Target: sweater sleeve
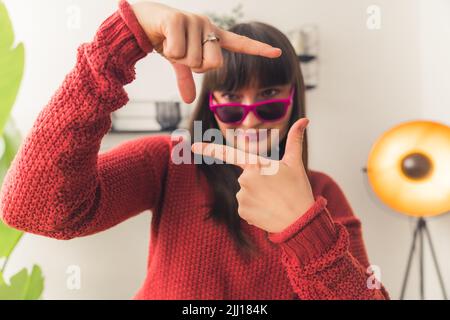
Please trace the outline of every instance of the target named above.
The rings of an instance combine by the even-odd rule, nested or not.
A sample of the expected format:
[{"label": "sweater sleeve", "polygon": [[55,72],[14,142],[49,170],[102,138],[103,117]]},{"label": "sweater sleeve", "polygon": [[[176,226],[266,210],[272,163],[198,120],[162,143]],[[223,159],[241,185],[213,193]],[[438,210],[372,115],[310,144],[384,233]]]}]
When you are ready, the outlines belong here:
[{"label": "sweater sleeve", "polygon": [[341,299],[389,299],[389,295],[382,284],[372,274],[363,241],[360,221],[355,216],[344,194],[334,180],[324,174],[326,180],[320,194],[315,194],[315,203],[296,221],[284,230],[278,233],[269,233],[269,239],[280,246],[282,263],[285,267],[292,286],[300,299]]},{"label": "sweater sleeve", "polygon": [[169,157],[169,140],[162,137],[147,137],[128,142],[105,153],[99,154],[101,140],[111,127],[111,113],[127,103],[128,97],[123,87],[135,78],[134,64],[153,50],[151,45],[128,3],[121,0],[119,10],[103,21],[92,42],[83,44],[78,48],[76,65],[65,78],[62,84],[39,115],[19,150],[5,177],[0,196],[0,216],[7,225],[23,231],[60,239],[68,239],[93,234],[109,228],[134,215],[156,206],[160,197],[162,181]]}]

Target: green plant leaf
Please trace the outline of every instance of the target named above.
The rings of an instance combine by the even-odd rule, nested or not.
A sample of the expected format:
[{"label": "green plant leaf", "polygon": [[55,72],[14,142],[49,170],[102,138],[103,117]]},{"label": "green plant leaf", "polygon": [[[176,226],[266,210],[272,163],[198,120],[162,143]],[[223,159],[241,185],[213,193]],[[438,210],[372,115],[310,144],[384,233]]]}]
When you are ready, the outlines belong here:
[{"label": "green plant leaf", "polygon": [[14,41],[14,35],[12,31],[12,24],[10,20],[5,6],[1,0],[0,2],[0,25],[2,29],[0,30],[4,30],[0,36],[0,48],[7,48],[11,47]]},{"label": "green plant leaf", "polygon": [[30,274],[28,274],[27,268],[24,268],[13,276],[10,280],[10,286],[2,278],[1,272],[0,275],[0,300],[35,300],[40,298],[43,291],[44,279],[42,275],[42,272],[39,266],[34,265]]},{"label": "green plant leaf", "polygon": [[[2,1],[0,0],[0,185],[2,185],[3,179],[21,143],[21,139],[20,135],[13,125],[12,119],[10,119],[10,114],[16,98],[23,75],[24,68],[25,52],[23,44],[19,44],[15,47],[13,28],[6,8]],[[25,267],[10,279],[10,284],[7,284],[0,270],[0,300],[20,300],[39,299],[43,291],[44,281],[41,270],[39,266],[34,265],[30,274]],[[7,261],[9,256],[22,236],[24,232],[10,228],[0,220],[0,259]]]},{"label": "green plant leaf", "polygon": [[0,220],[0,258],[4,257],[8,258],[14,248],[17,244],[20,239],[23,235],[23,232],[20,231],[9,227],[6,225]]},{"label": "green plant leaf", "polygon": [[12,25],[5,6],[0,0],[0,85],[0,136],[1,136],[5,125],[8,119],[18,92],[23,75],[25,54],[24,47],[21,43],[14,48],[14,35]]},{"label": "green plant leaf", "polygon": [[3,135],[4,136],[0,135],[0,184],[1,186],[4,177],[20,146],[22,141],[21,135],[19,131],[15,126],[12,117],[7,122],[4,131]]},{"label": "green plant leaf", "polygon": [[[3,136],[0,136],[0,185],[1,185],[5,174],[16,154],[21,142],[21,137],[19,132],[14,125],[12,119],[10,119],[5,128]],[[22,236],[23,232],[9,227],[0,220],[0,258],[4,257],[8,258],[14,248]]]}]

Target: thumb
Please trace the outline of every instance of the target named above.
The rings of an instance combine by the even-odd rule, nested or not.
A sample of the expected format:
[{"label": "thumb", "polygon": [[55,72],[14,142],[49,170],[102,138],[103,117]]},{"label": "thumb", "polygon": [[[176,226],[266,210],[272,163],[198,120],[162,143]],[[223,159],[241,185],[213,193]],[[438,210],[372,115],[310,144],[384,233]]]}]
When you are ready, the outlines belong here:
[{"label": "thumb", "polygon": [[308,118],[301,118],[294,123],[288,132],[284,155],[282,161],[290,167],[294,167],[297,166],[302,165],[303,140],[304,132],[309,122]]},{"label": "thumb", "polygon": [[187,66],[171,61],[171,63],[174,69],[176,76],[178,88],[182,98],[186,103],[190,104],[195,100],[196,96],[196,88],[191,69]]}]

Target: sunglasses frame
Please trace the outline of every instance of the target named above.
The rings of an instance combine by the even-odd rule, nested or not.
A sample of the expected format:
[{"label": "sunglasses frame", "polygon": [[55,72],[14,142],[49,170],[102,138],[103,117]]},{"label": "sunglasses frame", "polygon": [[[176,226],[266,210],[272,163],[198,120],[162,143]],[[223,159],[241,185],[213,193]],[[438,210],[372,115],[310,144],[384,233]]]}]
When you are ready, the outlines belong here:
[{"label": "sunglasses frame", "polygon": [[[263,122],[273,122],[278,121],[283,118],[286,114],[289,106],[292,103],[295,90],[295,86],[292,86],[289,98],[281,99],[270,99],[261,101],[251,104],[233,103],[213,104],[213,95],[212,90],[209,94],[209,107],[212,112],[217,115],[218,118],[223,122],[229,124],[238,124],[242,123],[250,112],[253,112],[258,119]],[[272,120],[269,120],[261,118],[256,111],[256,108],[261,105],[269,104],[270,103],[283,103],[284,108],[283,113],[280,117]],[[232,122],[228,122],[222,121],[217,113],[217,109],[221,108],[223,107],[239,107],[243,108],[244,112],[243,117],[238,121]]]}]

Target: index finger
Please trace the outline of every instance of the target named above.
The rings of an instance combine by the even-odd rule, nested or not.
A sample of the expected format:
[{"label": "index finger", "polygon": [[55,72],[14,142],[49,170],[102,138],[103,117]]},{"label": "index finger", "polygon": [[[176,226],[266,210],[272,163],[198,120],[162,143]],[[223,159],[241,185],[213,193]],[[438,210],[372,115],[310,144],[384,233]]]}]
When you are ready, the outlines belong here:
[{"label": "index finger", "polygon": [[245,168],[246,165],[251,164],[258,164],[263,163],[263,159],[260,159],[261,157],[255,154],[247,153],[241,150],[231,147],[232,146],[211,143],[199,142],[194,142],[191,147],[192,152],[214,158],[230,164],[232,164]]},{"label": "index finger", "polygon": [[249,38],[245,36],[236,34],[232,32],[224,30],[218,28],[218,35],[220,39],[219,43],[221,47],[227,50],[239,53],[261,56],[269,58],[277,58],[282,55],[282,50],[265,43]]}]

